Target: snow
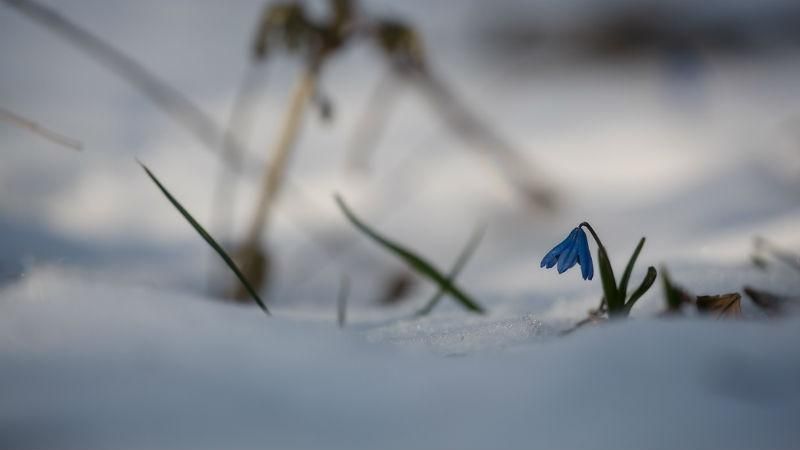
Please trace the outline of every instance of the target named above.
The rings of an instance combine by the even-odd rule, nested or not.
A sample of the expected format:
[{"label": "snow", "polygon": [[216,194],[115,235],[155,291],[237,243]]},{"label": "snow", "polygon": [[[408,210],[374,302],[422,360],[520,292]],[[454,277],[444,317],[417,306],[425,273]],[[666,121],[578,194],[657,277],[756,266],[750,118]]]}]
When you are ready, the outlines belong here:
[{"label": "snow", "polygon": [[[343,172],[347,142],[381,69],[370,50],[355,48],[324,73],[324,87],[336,106],[335,122],[325,125],[314,114],[307,120],[268,243],[275,264],[274,283],[266,293],[274,317],[267,317],[251,304],[224,303],[207,291],[207,273],[224,267],[144,175],[134,158],[142,159],[199,220],[207,225],[217,161],[189,134],[113,74],[5,6],[0,8],[0,52],[8,62],[0,75],[0,105],[84,142],[83,153],[61,148],[3,122],[0,127],[0,448],[725,448],[793,448],[800,445],[800,315],[796,304],[783,319],[769,319],[745,298],[742,320],[718,321],[690,314],[682,318],[659,318],[663,303],[659,281],[635,306],[632,319],[561,334],[599,303],[600,281],[584,282],[574,270],[562,275],[538,268],[539,259],[581,220],[589,220],[602,236],[618,273],[641,235],[648,238],[632,280],[640,280],[648,265],[668,268],[674,281],[697,295],[741,292],[744,285],[795,297],[800,290],[798,272],[772,259],[765,271],[749,263],[756,235],[789,250],[800,248],[800,158],[797,135],[800,68],[796,52],[782,49],[737,57],[706,55],[695,79],[677,81],[657,57],[618,63],[570,61],[544,64],[488,58],[464,38],[476,17],[473,7],[453,12],[446,1],[428,11],[417,2],[370,2],[371,13],[398,13],[418,23],[429,42],[437,70],[472,107],[520,147],[559,195],[559,210],[551,215],[525,208],[483,157],[449,134],[423,98],[409,90],[400,100],[374,157],[373,173],[359,175]],[[182,89],[222,124],[246,67],[245,46],[262,2],[75,2],[56,5],[65,15],[100,34]],[[428,318],[410,318],[436,290],[421,280],[407,299],[389,308],[375,303],[384,280],[404,267],[349,227],[332,200],[339,191],[361,218],[446,269],[451,266],[476,226],[487,225],[487,235],[458,281],[490,311],[486,316],[469,315],[446,297]],[[280,60],[258,72],[264,83],[249,149],[258,161],[273,140],[296,65]],[[249,167],[233,207],[235,232],[245,229],[262,168]],[[342,273],[352,277],[346,328],[336,326],[336,298]],[[577,1],[547,11],[558,16],[583,5]],[[745,1],[727,13],[748,10]]]},{"label": "snow", "polygon": [[[521,448],[682,448],[789,448],[800,438],[796,425],[800,395],[800,358],[794,348],[800,335],[797,319],[778,321],[724,322],[705,320],[633,320],[585,330],[559,339],[532,318],[466,320],[459,326],[420,325],[421,332],[393,324],[383,331],[338,330],[333,323],[295,319],[278,311],[272,320],[254,310],[162,290],[92,283],[60,270],[43,270],[3,293],[3,313],[0,324],[3,401],[0,417],[5,448],[165,447],[304,448]],[[407,339],[452,352],[442,357],[407,346]]]}]

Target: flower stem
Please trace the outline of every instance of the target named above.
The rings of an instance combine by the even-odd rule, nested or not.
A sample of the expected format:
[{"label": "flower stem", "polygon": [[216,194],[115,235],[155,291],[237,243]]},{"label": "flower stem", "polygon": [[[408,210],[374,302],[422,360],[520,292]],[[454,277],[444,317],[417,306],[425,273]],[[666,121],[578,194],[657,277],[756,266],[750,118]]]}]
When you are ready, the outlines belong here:
[{"label": "flower stem", "polygon": [[599,247],[604,249],[604,246],[601,241],[598,235],[593,228],[589,223],[584,221],[580,224],[579,224],[578,228],[583,227],[585,227],[591,234]]}]

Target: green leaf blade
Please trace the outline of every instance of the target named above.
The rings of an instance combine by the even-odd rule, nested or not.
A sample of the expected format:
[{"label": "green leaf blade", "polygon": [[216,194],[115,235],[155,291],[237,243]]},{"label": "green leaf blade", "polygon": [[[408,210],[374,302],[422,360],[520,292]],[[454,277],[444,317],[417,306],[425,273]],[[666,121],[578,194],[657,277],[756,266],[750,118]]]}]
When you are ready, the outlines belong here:
[{"label": "green leaf blade", "polygon": [[645,294],[654,283],[657,277],[657,273],[656,269],[652,266],[650,266],[647,271],[645,277],[640,285],[632,294],[630,298],[625,306],[626,313],[629,313],[631,309],[635,303],[641,296]]},{"label": "green leaf blade", "polygon": [[636,262],[645,242],[645,237],[642,237],[639,242],[632,255],[626,267],[619,285],[619,291],[620,295],[624,301],[627,297],[627,289],[632,272]]},{"label": "green leaf blade", "polygon": [[611,265],[606,251],[604,247],[598,246],[598,262],[604,294],[607,302],[609,317],[614,317],[622,313],[624,306],[624,300],[620,297]]},{"label": "green leaf blade", "polygon": [[148,168],[139,161],[139,164],[150,178],[173,206],[202,238],[211,246],[233,272],[257,304],[267,315],[271,315],[269,310],[231,258],[227,253],[213,238],[171,194]]},{"label": "green leaf blade", "polygon": [[662,266],[661,270],[662,274],[662,285],[667,306],[667,311],[679,311],[683,303],[678,289],[674,286],[668,273],[666,267]]},{"label": "green leaf blade", "polygon": [[335,201],[346,217],[354,226],[377,243],[401,259],[412,268],[435,283],[458,301],[469,311],[481,314],[485,313],[484,308],[466,294],[431,264],[413,253],[379,234],[357,218],[344,202],[340,196],[336,195]]},{"label": "green leaf blade", "polygon": [[[486,231],[485,227],[481,227],[472,235],[454,264],[447,278],[451,283],[454,282],[479,245]],[[421,317],[429,314],[447,292],[440,287],[438,291],[434,295],[426,304],[422,309],[415,313],[415,317]]]}]

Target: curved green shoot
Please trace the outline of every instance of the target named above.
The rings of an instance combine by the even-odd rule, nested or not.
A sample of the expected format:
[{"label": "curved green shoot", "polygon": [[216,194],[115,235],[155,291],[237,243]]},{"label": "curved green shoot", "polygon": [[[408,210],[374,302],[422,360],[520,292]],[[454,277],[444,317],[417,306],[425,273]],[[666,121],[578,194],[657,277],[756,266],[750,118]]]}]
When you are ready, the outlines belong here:
[{"label": "curved green shoot", "polygon": [[630,277],[636,261],[642,249],[645,242],[645,237],[642,237],[639,242],[632,255],[627,265],[622,278],[619,285],[619,291],[622,298],[626,298],[627,294],[627,289]]},{"label": "curved green shoot", "polygon": [[650,266],[647,271],[645,277],[640,285],[631,295],[628,301],[625,305],[626,314],[630,312],[631,309],[637,300],[652,286],[655,281],[657,276],[657,272],[654,267]]},{"label": "curved green shoot", "polygon": [[394,254],[403,261],[411,268],[423,276],[437,284],[440,288],[448,293],[466,309],[475,313],[482,314],[486,311],[475,301],[438,270],[433,265],[417,255],[384,237],[379,234],[357,218],[354,214],[347,206],[339,195],[335,195],[335,201],[346,217],[354,226],[385,249]]},{"label": "curved green shoot", "polygon": [[[472,256],[480,243],[486,231],[486,226],[477,229],[470,238],[462,252],[454,264],[447,278],[453,283],[463,268]],[[446,293],[444,289],[440,288],[421,310],[415,313],[415,317],[421,317],[430,313]]]}]

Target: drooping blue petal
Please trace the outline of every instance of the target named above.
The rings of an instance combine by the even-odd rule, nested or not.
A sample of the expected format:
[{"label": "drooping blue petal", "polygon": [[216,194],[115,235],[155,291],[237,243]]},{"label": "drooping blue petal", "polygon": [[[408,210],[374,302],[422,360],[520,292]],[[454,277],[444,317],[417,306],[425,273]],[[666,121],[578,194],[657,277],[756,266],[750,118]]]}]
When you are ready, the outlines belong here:
[{"label": "drooping blue petal", "polygon": [[594,274],[593,263],[588,243],[588,239],[584,230],[580,227],[575,227],[565,239],[548,252],[542,260],[540,266],[550,268],[556,266],[559,273],[564,273],[576,264],[580,265],[582,278],[586,280],[591,280]]},{"label": "drooping blue petal", "polygon": [[551,268],[555,263],[557,259],[556,248],[554,248],[544,256],[545,257],[541,260],[540,267],[545,268]]},{"label": "drooping blue petal", "polygon": [[570,248],[573,244],[579,228],[574,228],[567,238],[566,238],[547,253],[540,263],[540,267],[551,268],[556,265],[560,255]]},{"label": "drooping blue petal", "polygon": [[577,250],[578,258],[578,263],[581,267],[582,276],[584,280],[591,280],[593,277],[593,264],[590,250],[588,244],[587,236],[583,230],[580,228],[576,240],[575,246]]},{"label": "drooping blue petal", "polygon": [[575,239],[573,239],[572,245],[566,250],[562,253],[558,260],[558,264],[557,269],[559,273],[562,273],[574,266],[577,261],[577,248],[575,244]]}]

